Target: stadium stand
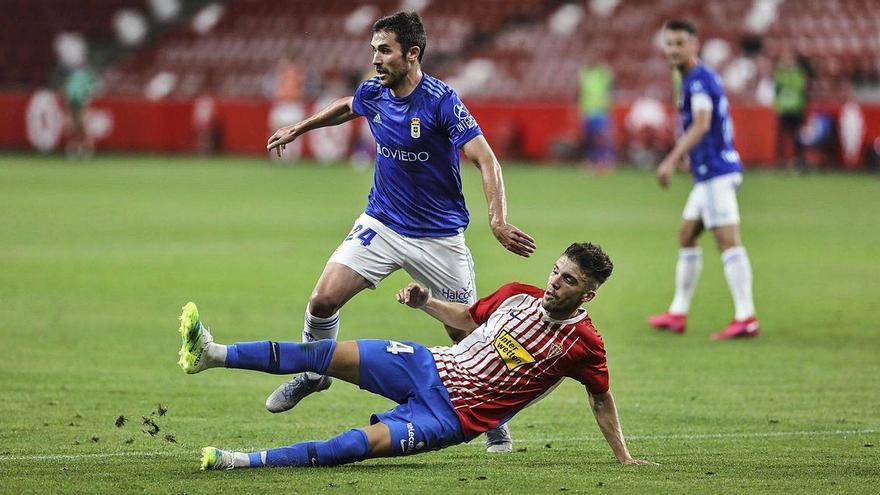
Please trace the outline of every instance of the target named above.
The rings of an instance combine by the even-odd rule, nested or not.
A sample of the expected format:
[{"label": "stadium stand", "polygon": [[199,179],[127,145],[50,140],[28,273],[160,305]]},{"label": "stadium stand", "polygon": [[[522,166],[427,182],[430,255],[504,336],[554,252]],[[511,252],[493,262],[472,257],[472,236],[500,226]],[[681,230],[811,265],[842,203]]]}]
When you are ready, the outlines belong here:
[{"label": "stadium stand", "polygon": [[[686,17],[700,26],[702,38],[725,48],[715,67],[732,80],[731,99],[748,102],[756,98],[755,88],[782,47],[789,46],[810,60],[815,71],[813,98],[833,97],[853,85],[876,83],[880,77],[880,0],[731,0],[717,3],[686,0],[631,1],[605,0],[586,2],[526,0],[427,0],[354,2],[347,0],[305,0],[281,2],[234,0],[212,3],[194,0],[184,1],[185,14],[137,48],[119,51],[102,64],[106,91],[140,96],[159,73],[170,77],[174,96],[188,98],[206,92],[235,97],[260,97],[263,77],[285,53],[325,78],[346,77],[368,68],[369,49],[365,41],[373,18],[409,6],[421,7],[430,36],[426,69],[448,80],[470,98],[572,101],[577,90],[577,71],[583,64],[605,61],[615,70],[617,98],[630,102],[643,94],[667,95],[671,86],[667,64],[658,54],[660,25],[669,17]],[[4,40],[2,86],[35,87],[50,82],[54,69],[53,39],[59,32],[79,32],[95,47],[114,43],[113,17],[121,8],[149,11],[148,0],[85,0],[73,3],[62,0],[0,0],[4,13],[0,38]],[[196,28],[197,10],[211,4],[217,23]],[[742,40],[759,38],[760,53],[747,53]]]}]

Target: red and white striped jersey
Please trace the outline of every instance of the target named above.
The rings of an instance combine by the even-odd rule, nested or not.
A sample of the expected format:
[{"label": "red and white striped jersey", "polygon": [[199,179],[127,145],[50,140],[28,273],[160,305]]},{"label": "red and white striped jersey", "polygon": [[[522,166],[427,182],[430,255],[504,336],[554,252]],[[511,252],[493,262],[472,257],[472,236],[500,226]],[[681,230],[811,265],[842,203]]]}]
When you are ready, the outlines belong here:
[{"label": "red and white striped jersey", "polygon": [[469,310],[475,322],[480,326],[464,339],[452,347],[431,347],[438,371],[458,415],[465,437],[471,438],[507,420],[517,412],[555,387],[562,378],[571,377],[584,384],[591,393],[605,393],[608,389],[608,374],[603,341],[593,326],[585,309],[574,317],[564,321],[550,320],[542,306],[544,289],[514,282],[504,285],[494,293],[477,301]]}]

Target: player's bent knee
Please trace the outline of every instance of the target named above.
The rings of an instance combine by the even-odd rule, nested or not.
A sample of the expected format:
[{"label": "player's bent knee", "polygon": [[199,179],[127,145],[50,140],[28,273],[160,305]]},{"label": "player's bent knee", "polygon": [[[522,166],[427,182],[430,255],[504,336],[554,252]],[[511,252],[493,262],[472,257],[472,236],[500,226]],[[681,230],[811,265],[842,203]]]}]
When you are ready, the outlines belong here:
[{"label": "player's bent knee", "polygon": [[322,294],[314,293],[308,303],[309,313],[314,316],[320,318],[328,318],[337,312],[341,306],[339,298],[327,294],[321,293]]},{"label": "player's bent knee", "polygon": [[690,226],[682,226],[678,233],[678,240],[681,248],[696,247],[698,242],[700,232],[699,229],[694,228]]}]

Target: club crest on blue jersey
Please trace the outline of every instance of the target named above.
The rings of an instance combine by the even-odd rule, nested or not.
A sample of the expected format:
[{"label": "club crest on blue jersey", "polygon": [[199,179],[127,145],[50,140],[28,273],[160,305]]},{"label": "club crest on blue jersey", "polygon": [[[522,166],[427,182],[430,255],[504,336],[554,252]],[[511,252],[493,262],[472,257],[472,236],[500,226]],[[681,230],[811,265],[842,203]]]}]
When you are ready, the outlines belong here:
[{"label": "club crest on blue jersey", "polygon": [[412,138],[420,138],[421,134],[420,119],[415,117],[411,119],[411,123],[410,134]]}]

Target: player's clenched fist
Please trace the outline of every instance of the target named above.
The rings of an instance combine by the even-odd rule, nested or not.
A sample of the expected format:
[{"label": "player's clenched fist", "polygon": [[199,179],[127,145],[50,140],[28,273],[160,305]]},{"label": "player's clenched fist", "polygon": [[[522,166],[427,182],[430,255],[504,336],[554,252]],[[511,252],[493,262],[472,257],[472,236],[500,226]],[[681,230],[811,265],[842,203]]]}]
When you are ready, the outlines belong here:
[{"label": "player's clenched fist", "polygon": [[267,150],[275,149],[278,156],[280,157],[282,152],[287,144],[293,141],[298,135],[298,127],[294,125],[279,128],[269,139],[267,145]]},{"label": "player's clenched fist", "polygon": [[399,291],[397,295],[397,299],[399,303],[404,304],[413,308],[422,308],[427,302],[430,295],[430,290],[421,286],[416,283],[410,283]]}]

